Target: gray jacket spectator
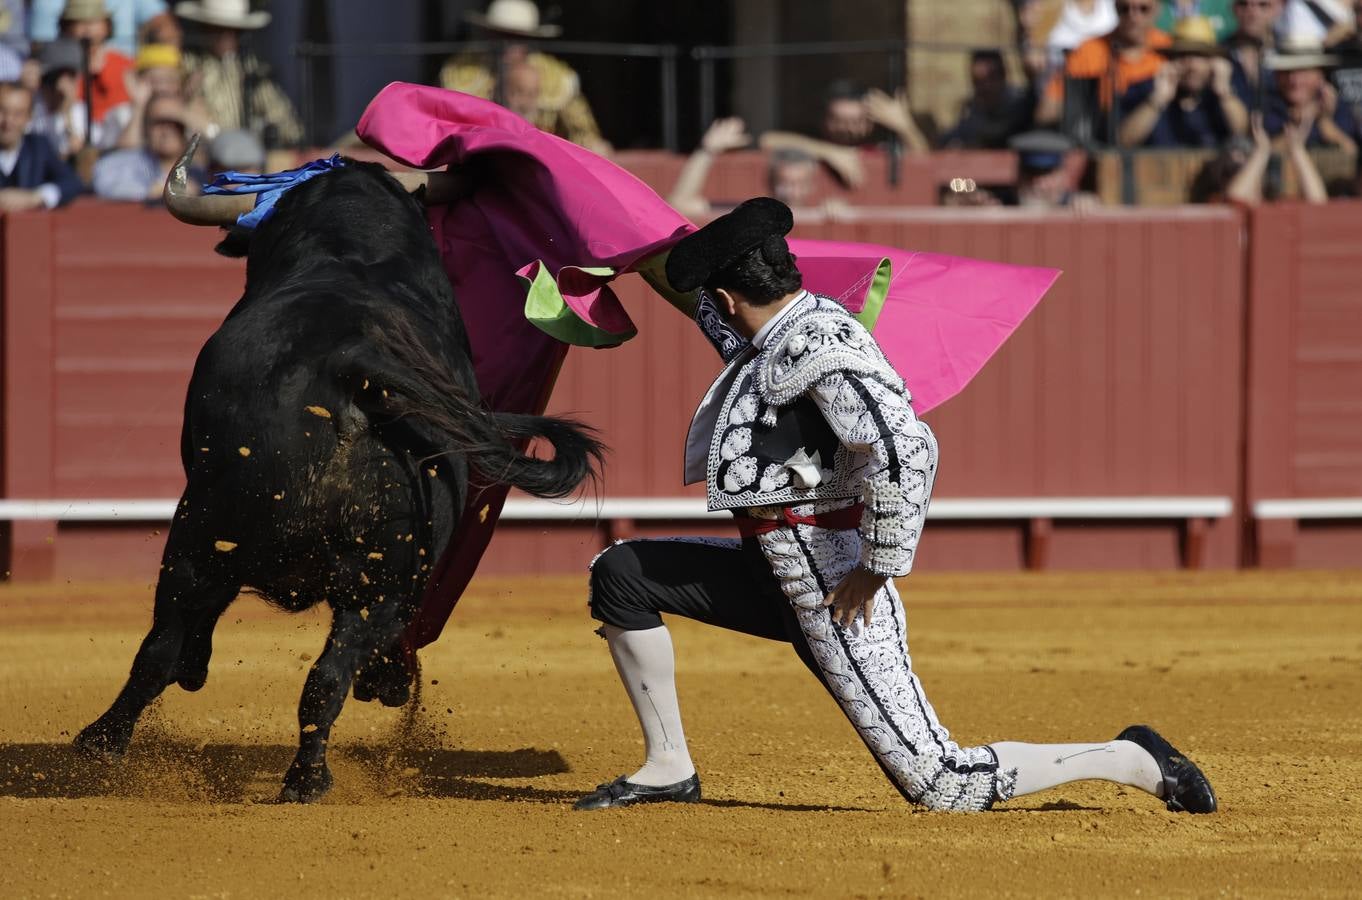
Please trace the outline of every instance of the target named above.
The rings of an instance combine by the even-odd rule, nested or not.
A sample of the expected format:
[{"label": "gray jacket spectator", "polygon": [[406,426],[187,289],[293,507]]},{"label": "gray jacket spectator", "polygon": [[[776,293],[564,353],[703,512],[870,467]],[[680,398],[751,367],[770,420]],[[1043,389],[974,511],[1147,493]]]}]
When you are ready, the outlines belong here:
[{"label": "gray jacket spectator", "polygon": [[[172,97],[156,97],[147,105],[144,123],[144,146],[140,148],[117,150],[101,158],[94,166],[92,180],[95,193],[102,198],[117,200],[142,201],[159,199],[166,176],[187,146],[186,119],[182,101]],[[190,180],[202,183],[202,173],[193,172]]]},{"label": "gray jacket spectator", "polygon": [[59,157],[49,141],[42,136],[25,133],[32,115],[33,96],[27,89],[13,82],[0,83],[0,212],[12,212],[43,207],[52,208],[70,201],[83,190],[79,180]]}]

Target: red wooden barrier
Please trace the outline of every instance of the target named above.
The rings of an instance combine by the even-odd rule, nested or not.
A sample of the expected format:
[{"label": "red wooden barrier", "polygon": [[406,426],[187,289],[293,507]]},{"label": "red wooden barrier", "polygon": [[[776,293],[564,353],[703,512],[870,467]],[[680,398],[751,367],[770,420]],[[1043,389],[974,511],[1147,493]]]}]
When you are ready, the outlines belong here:
[{"label": "red wooden barrier", "polygon": [[[1219,495],[1233,497],[1239,510],[1257,498],[1362,495],[1361,316],[1356,315],[1358,206],[1268,209],[1253,216],[1254,245],[1272,248],[1254,256],[1246,286],[1242,216],[1229,209],[1116,212],[1081,218],[1010,211],[918,210],[848,222],[802,224],[800,233],[1064,268],[1065,274],[1037,312],[967,391],[928,417],[941,438],[943,460],[937,496]],[[85,201],[66,211],[13,215],[3,222],[3,436],[0,440],[0,487],[6,497],[175,497],[182,485],[177,446],[182,395],[194,354],[241,290],[242,264],[211,254],[214,232],[180,226],[158,211]],[[630,276],[619,287],[641,334],[622,349],[571,353],[551,408],[581,414],[601,427],[614,450],[604,484],[609,496],[677,495],[683,430],[718,361],[690,325]],[[62,527],[41,523],[9,527],[0,548],[17,575],[81,577],[154,573],[162,537],[144,528]],[[1171,566],[1177,563],[1178,531],[1170,524],[1054,525],[1050,561],[1055,566]],[[579,568],[600,544],[598,528],[506,524],[492,545],[484,571],[565,571]],[[933,525],[923,545],[922,565],[941,567],[1020,567],[1026,550],[1024,528],[1003,522],[975,526]],[[1285,540],[1297,563],[1344,562],[1353,535],[1345,526],[1292,525]],[[1240,531],[1228,521],[1209,530],[1205,562],[1224,566],[1240,562]],[[1243,359],[1246,301],[1253,303],[1250,364]],[[663,523],[643,532],[681,528]]]},{"label": "red wooden barrier", "polygon": [[[1247,439],[1250,450],[1245,473],[1247,502],[1325,498],[1362,498],[1362,254],[1362,202],[1340,202],[1321,207],[1286,204],[1255,209],[1250,219],[1252,246],[1259,251],[1249,256],[1249,363],[1247,381]],[[1259,522],[1251,546],[1261,565],[1362,565],[1362,521],[1272,519]]]},{"label": "red wooden barrier", "polygon": [[[186,228],[160,210],[83,201],[68,209],[6,216],[4,223],[4,369],[3,496],[27,498],[178,497],[184,482],[179,460],[179,435],[185,388],[198,349],[242,291],[244,264],[212,253],[218,230]],[[59,573],[101,574],[133,537],[126,531],[83,528],[58,530],[53,522],[12,524],[6,566],[18,577],[40,578]],[[137,530],[136,572],[153,574],[160,541],[147,541],[148,528]],[[96,541],[96,552],[90,553],[82,537]]]}]

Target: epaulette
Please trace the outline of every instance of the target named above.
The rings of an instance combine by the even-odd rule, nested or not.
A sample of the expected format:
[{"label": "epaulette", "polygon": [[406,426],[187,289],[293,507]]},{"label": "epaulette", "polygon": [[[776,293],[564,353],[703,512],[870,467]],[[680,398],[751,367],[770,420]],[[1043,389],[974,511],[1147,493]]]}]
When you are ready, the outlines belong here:
[{"label": "epaulette", "polygon": [[768,343],[758,357],[756,368],[756,385],[764,404],[770,407],[784,406],[798,399],[822,378],[839,371],[873,378],[895,391],[904,391],[904,384],[866,329],[848,312],[835,301],[820,297],[816,306],[806,312],[798,313],[795,319]]}]

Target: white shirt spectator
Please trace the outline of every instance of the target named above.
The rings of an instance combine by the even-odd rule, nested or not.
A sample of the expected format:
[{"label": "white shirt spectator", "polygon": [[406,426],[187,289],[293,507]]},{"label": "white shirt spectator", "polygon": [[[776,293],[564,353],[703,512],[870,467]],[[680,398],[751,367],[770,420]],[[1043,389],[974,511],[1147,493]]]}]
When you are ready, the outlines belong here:
[{"label": "white shirt spectator", "polygon": [[1058,19],[1044,41],[1054,57],[1061,57],[1064,51],[1072,50],[1088,39],[1107,34],[1114,30],[1118,23],[1114,0],[1091,0],[1087,3],[1082,3],[1077,0],[1066,0]]},{"label": "white shirt spectator", "polygon": [[1275,27],[1279,40],[1297,43],[1323,44],[1326,36],[1334,25],[1340,23],[1352,23],[1354,19],[1351,5],[1343,0],[1286,0],[1283,12],[1277,21]]},{"label": "white shirt spectator", "polygon": [[[64,159],[72,154],[73,139],[76,144],[82,144],[85,138],[86,116],[84,101],[76,100],[65,115],[49,111],[40,99],[35,101],[33,117],[28,128],[28,132],[45,135]],[[132,105],[125,103],[110,109],[102,121],[93,123],[93,139],[90,144],[101,151],[110,150],[117,146],[119,139],[132,117]]]}]

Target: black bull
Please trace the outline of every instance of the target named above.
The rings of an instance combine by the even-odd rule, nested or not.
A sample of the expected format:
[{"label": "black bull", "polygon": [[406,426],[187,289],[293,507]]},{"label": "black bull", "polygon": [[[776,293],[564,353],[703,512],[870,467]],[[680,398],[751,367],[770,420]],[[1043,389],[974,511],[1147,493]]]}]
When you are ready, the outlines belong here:
[{"label": "black bull", "polygon": [[[412,670],[400,651],[400,636],[417,609],[432,566],[451,541],[471,479],[512,484],[538,496],[563,497],[596,472],[602,449],[587,430],[567,420],[490,412],[481,406],[467,338],[420,203],[377,165],[353,163],[294,187],[255,233],[233,230],[217,249],[227,255],[247,255],[246,292],[200,352],[188,391],[180,451],[188,482],[169,532],[156,591],[153,624],[135,657],[129,679],[110,709],[75,738],[79,749],[105,756],[123,753],[142,710],[172,683],[194,692],[206,683],[214,626],[243,588],[290,612],[327,602],[334,615],[325,648],[308,674],[299,707],[300,747],[285,776],[281,799],[307,801],[321,796],[332,784],[324,750],[351,684],[358,699],[401,705],[408,700]],[[548,439],[555,451],[551,461],[524,456],[516,447],[535,435]]]}]

